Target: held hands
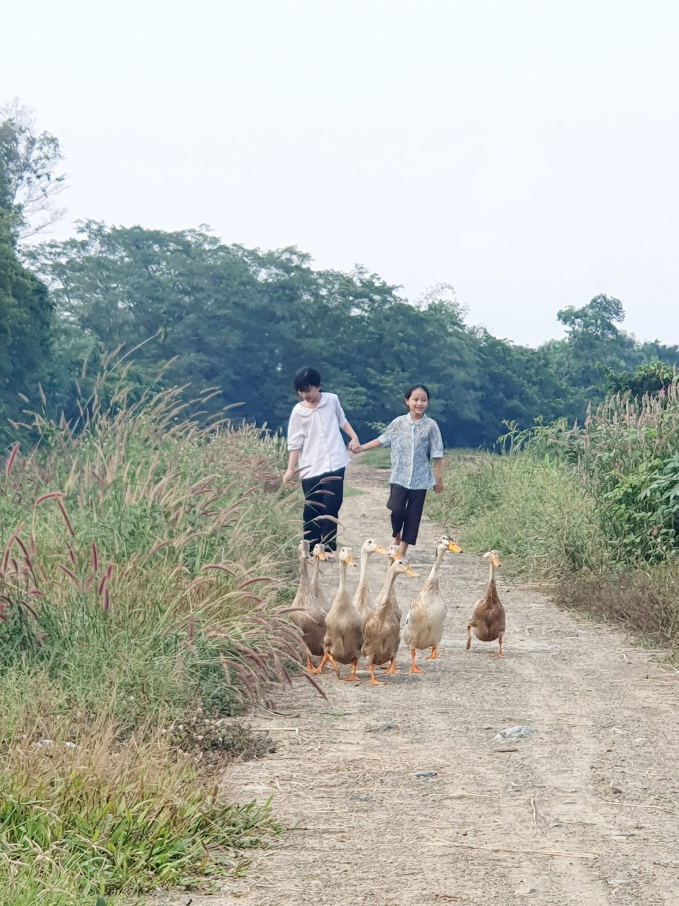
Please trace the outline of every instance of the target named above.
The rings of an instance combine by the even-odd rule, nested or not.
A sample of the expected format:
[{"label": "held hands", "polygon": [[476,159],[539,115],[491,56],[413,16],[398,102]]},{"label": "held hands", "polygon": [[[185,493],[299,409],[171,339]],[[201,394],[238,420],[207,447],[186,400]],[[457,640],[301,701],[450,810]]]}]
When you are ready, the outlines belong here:
[{"label": "held hands", "polygon": [[361,452],[362,448],[361,443],[357,440],[351,440],[348,446],[350,452],[355,454]]}]

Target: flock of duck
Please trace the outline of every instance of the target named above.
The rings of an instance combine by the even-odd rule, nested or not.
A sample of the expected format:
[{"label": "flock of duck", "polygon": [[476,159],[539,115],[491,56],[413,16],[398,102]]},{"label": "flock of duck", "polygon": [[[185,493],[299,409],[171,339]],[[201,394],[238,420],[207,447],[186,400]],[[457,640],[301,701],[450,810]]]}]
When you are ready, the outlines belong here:
[{"label": "flock of duck", "polygon": [[[351,548],[343,547],[339,552],[339,586],[330,608],[320,583],[319,564],[325,557],[325,549],[318,543],[311,552],[307,541],[302,541],[299,546],[300,583],[291,609],[291,618],[301,631],[307,651],[307,671],[311,674],[320,674],[328,662],[339,678],[346,681],[358,681],[357,668],[361,656],[365,657],[372,685],[385,685],[374,676],[374,667],[387,665],[386,675],[396,673],[396,658],[402,636],[411,653],[411,674],[424,673],[416,664],[416,652],[432,649],[427,659],[437,659],[447,608],[440,591],[439,575],[442,562],[447,552],[460,553],[461,549],[452,538],[444,534],[437,542],[432,569],[416,599],[411,606],[401,632],[401,611],[395,593],[395,582],[399,576],[418,576],[400,555],[398,546],[392,545],[386,550],[372,539],[365,540],[361,548],[359,581],[353,597],[347,589],[347,568],[356,565]],[[503,657],[502,642],[505,629],[505,612],[496,588],[495,572],[500,564],[499,553],[494,550],[483,555],[489,562],[489,581],[484,595],[476,603],[467,627],[467,650],[471,645],[471,633],[484,642],[499,641],[499,651],[492,657]],[[386,556],[388,564],[384,586],[374,601],[367,582],[368,561],[373,554]],[[348,675],[341,677],[338,664],[351,666]],[[313,666],[310,656],[321,657],[319,666]]]}]

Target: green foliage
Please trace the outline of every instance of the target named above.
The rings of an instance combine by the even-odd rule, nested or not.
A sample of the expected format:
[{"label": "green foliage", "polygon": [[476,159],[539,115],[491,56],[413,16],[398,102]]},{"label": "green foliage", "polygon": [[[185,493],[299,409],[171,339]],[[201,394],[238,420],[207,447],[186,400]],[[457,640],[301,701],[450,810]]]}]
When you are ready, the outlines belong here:
[{"label": "green foliage", "polygon": [[63,158],[58,139],[46,132],[37,133],[31,112],[16,100],[0,110],[0,196],[0,220],[3,212],[16,235],[33,235],[53,223],[63,212],[53,210],[52,198],[63,189],[65,177],[54,172]]},{"label": "green foliage", "polygon": [[675,381],[652,395],[634,397],[629,394],[610,396],[592,412],[582,425],[570,425],[563,419],[522,432],[512,425],[503,439],[504,456],[485,455],[470,459],[453,458],[446,476],[446,493],[429,504],[435,516],[450,525],[463,524],[465,543],[477,550],[495,548],[502,552],[511,571],[554,580],[557,599],[565,605],[619,621],[656,642],[675,644],[679,627],[679,384]]},{"label": "green foliage", "polygon": [[[78,402],[92,390],[91,361],[120,348],[135,360],[127,375],[129,399],[136,399],[163,373],[163,387],[183,386],[186,401],[204,387],[212,387],[216,395],[204,398],[203,425],[225,405],[234,406],[234,416],[276,430],[284,428],[293,402],[292,377],[300,366],[314,363],[322,372],[326,388],[338,392],[361,438],[373,437],[376,424],[385,424],[402,411],[402,391],[411,383],[425,381],[433,393],[430,412],[439,422],[446,446],[492,447],[505,421],[526,430],[535,420],[583,419],[589,402],[601,402],[607,389],[622,390],[627,381],[634,392],[652,390],[659,373],[656,365],[642,372],[634,369],[654,360],[673,366],[679,350],[656,342],[639,343],[619,327],[625,318],[621,301],[602,293],[582,307],[569,306],[557,314],[567,330],[567,339],[549,342],[536,349],[516,345],[465,324],[465,313],[447,284],[436,286],[414,305],[378,276],[358,267],[349,273],[313,269],[310,256],[294,248],[265,251],[224,244],[205,230],[167,232],[136,227],[112,227],[91,219],[80,224],[76,237],[23,250],[23,258],[51,292],[18,262],[15,241],[21,231],[36,231],[59,214],[52,209],[53,196],[63,185],[59,140],[47,133],[38,133],[28,112],[16,103],[6,109],[0,135],[0,415],[20,424],[24,398],[34,407],[45,390],[52,417],[78,421]],[[11,439],[2,422],[0,441]]]},{"label": "green foliage", "polygon": [[47,903],[62,906],[81,906],[105,893],[111,905],[124,902],[115,894],[133,895],[162,886],[187,885],[231,868],[244,850],[261,844],[275,830],[267,806],[235,806],[222,801],[197,778],[186,757],[174,755],[159,739],[126,747],[122,752],[112,752],[105,727],[98,737],[93,734],[69,749],[59,740],[43,740],[36,746],[16,745],[12,764],[4,763],[0,775],[0,835],[4,858],[0,870],[0,897],[3,903]]},{"label": "green foliage", "polygon": [[548,457],[536,458],[520,451],[509,455],[479,454],[473,457],[452,455],[445,458],[444,493],[430,496],[428,507],[432,517],[451,529],[462,526],[466,548],[480,553],[494,549],[500,550],[513,573],[551,578],[564,571],[592,567],[603,552],[593,501],[584,491],[576,476],[559,462]]},{"label": "green foliage", "polygon": [[236,744],[225,723],[248,703],[264,701],[300,660],[299,632],[278,612],[294,593],[288,570],[296,531],[293,490],[279,488],[283,445],[261,431],[216,420],[200,429],[177,390],[148,391],[131,403],[125,363],[114,359],[95,381],[90,397],[79,401],[77,432],[38,411],[29,423],[37,443],[24,453],[18,444],[8,452],[0,478],[0,800],[0,838],[6,858],[0,865],[0,902],[43,902],[72,906],[120,891],[127,893],[188,881],[233,864],[234,852],[255,843],[269,826],[268,811],[216,801],[205,778],[190,767],[197,748],[203,760]]},{"label": "green foliage", "polygon": [[[638,397],[648,394],[654,394],[667,390],[670,385],[677,380],[676,365],[670,365],[656,358],[654,358],[647,362],[637,365],[633,372],[624,371],[618,374],[611,369],[606,369],[606,388],[610,394],[621,394],[629,392],[633,397]],[[679,359],[677,354],[675,361]]]},{"label": "green foliage", "polygon": [[206,416],[227,404],[237,406],[235,414],[277,430],[285,426],[294,397],[291,391],[293,373],[305,362],[320,368],[327,388],[338,392],[361,437],[374,436],[376,424],[385,424],[403,410],[402,393],[407,385],[422,380],[432,389],[431,414],[439,422],[447,446],[491,446],[507,420],[527,428],[538,415],[549,421],[563,414],[571,418],[583,415],[588,399],[600,393],[605,369],[636,363],[639,354],[632,338],[622,333],[613,323],[623,316],[617,300],[597,296],[589,305],[560,313],[569,330],[568,339],[532,349],[515,345],[465,325],[464,312],[446,286],[436,287],[417,306],[410,304],[376,275],[358,268],[350,273],[312,269],[309,257],[294,249],[265,252],[224,245],[207,233],[192,230],[170,233],[139,228],[112,228],[90,220],[80,225],[77,238],[44,244],[32,252],[30,261],[49,285],[60,315],[60,364],[53,367],[55,391],[62,376],[60,405],[72,420],[77,391],[72,378],[74,362],[95,350],[134,349],[135,370],[128,375],[134,386],[141,389],[169,363],[164,380],[171,384],[214,387],[218,392],[206,405]]},{"label": "green foliage", "polygon": [[53,304],[44,285],[20,263],[16,246],[17,235],[35,205],[50,168],[46,146],[50,144],[48,136],[35,137],[28,126],[15,116],[0,121],[0,412],[3,417],[0,423],[0,444],[5,445],[16,432],[10,429],[6,419],[20,420],[24,404],[19,394],[38,396],[40,383],[47,377],[53,337]]},{"label": "green foliage", "polygon": [[360,463],[372,466],[379,469],[389,469],[391,465],[391,461],[389,449],[383,447],[379,447],[368,450],[361,455]]}]

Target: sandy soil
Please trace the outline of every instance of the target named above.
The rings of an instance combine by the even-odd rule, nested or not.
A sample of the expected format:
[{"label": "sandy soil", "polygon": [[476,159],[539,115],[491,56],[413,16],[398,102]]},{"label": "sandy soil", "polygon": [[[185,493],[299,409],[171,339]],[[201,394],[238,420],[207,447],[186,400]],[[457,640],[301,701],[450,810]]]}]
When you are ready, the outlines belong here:
[{"label": "sandy soil", "polygon": [[[588,623],[563,612],[533,589],[498,583],[507,612],[506,661],[488,657],[497,647],[476,642],[469,653],[464,648],[466,619],[485,586],[488,567],[477,555],[463,554],[445,557],[441,585],[449,605],[440,661],[422,663],[427,675],[410,676],[407,652],[402,645],[399,672],[382,687],[369,687],[365,671],[359,684],[339,683],[331,673],[320,678],[327,702],[302,679],[278,703],[290,716],[260,716],[251,723],[266,729],[277,743],[277,752],[261,760],[232,766],[223,779],[226,792],[240,801],[273,797],[274,813],[286,830],[269,850],[256,853],[246,878],[225,881],[220,895],[193,897],[193,906],[301,904],[506,904],[528,900],[537,904],[679,904],[679,819],[676,806],[679,727],[677,700],[679,676],[615,630]],[[348,498],[342,511],[343,539],[357,551],[366,536],[389,542],[384,473],[354,465],[348,482],[365,493]],[[439,526],[425,524],[409,562],[424,577],[431,563]],[[496,732],[515,725],[531,726],[537,733],[517,742],[493,743]],[[407,606],[414,598],[422,581],[403,579],[396,585],[400,603]],[[376,595],[384,575],[385,559],[373,556],[371,585]],[[330,599],[336,583],[337,565],[325,567],[324,581]]]}]

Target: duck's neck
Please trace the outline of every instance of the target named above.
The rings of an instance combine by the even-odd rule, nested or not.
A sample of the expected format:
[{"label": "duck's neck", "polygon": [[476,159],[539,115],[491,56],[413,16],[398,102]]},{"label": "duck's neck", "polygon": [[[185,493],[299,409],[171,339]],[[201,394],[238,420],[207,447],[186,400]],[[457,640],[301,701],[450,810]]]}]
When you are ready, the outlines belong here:
[{"label": "duck's neck", "polygon": [[489,563],[489,581],[488,583],[490,587],[495,584],[495,576],[496,568],[492,562]]},{"label": "duck's neck", "polygon": [[320,560],[318,557],[314,557],[313,566],[312,564],[311,581],[312,585],[316,586],[318,579],[318,575]]},{"label": "duck's neck", "polygon": [[338,595],[342,594],[346,592],[346,585],[347,563],[340,559],[339,566],[339,578]]},{"label": "duck's neck", "polygon": [[361,554],[360,569],[359,582],[359,586],[362,586],[366,582],[368,563],[370,555],[368,551],[362,551]]},{"label": "duck's neck", "polygon": [[439,550],[437,546],[434,562],[426,583],[430,587],[434,586],[438,588],[439,580],[439,573],[443,558],[445,555],[445,550]]},{"label": "duck's neck", "polygon": [[388,573],[380,596],[382,603],[379,609],[382,611],[391,606],[391,602],[392,598],[391,593],[394,586],[397,574],[390,568]]},{"label": "duck's neck", "polygon": [[308,569],[308,560],[304,557],[300,557],[300,564],[299,568],[300,574],[300,586],[306,586],[311,588],[311,584],[309,580]]}]

